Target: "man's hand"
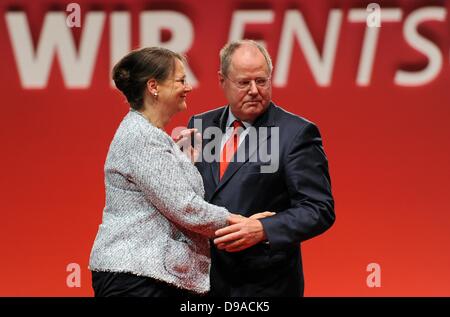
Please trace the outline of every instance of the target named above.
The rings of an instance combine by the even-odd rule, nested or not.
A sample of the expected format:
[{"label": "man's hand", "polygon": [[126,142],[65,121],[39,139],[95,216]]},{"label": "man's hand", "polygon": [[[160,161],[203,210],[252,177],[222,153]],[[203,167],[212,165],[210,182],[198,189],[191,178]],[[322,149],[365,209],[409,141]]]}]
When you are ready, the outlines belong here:
[{"label": "man's hand", "polygon": [[265,211],[263,212],[254,214],[248,218],[255,219],[260,219],[272,216],[276,214],[275,212]]},{"label": "man's hand", "polygon": [[[230,225],[215,232],[217,238],[213,240],[218,249],[223,249],[229,252],[237,252],[248,248],[266,239],[262,224],[259,220],[245,217],[233,215],[228,218]],[[259,217],[263,218],[264,216]]]},{"label": "man's hand", "polygon": [[[194,163],[196,162],[199,156],[201,149],[201,134],[197,132],[198,130],[194,128],[186,129],[182,130],[179,136],[173,139],[183,152],[188,156],[190,160]],[[192,135],[194,135],[194,147],[192,146],[191,141]]]}]

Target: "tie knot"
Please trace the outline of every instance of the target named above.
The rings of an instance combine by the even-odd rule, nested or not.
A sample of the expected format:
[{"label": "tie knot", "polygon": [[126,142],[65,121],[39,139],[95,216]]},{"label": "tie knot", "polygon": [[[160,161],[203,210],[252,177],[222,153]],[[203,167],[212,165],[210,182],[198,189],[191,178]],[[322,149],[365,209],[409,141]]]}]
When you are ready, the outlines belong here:
[{"label": "tie knot", "polygon": [[242,122],[238,120],[234,120],[232,124],[233,128],[236,129],[240,127],[244,127],[243,126]]}]

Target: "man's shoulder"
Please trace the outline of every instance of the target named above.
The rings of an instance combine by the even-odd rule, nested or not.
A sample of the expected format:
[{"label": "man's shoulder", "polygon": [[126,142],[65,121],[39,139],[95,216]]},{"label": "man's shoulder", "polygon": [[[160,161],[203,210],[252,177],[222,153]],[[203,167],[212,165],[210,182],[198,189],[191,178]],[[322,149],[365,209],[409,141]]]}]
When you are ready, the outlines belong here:
[{"label": "man's shoulder", "polygon": [[288,126],[293,126],[301,129],[302,128],[309,125],[314,125],[315,127],[315,123],[301,116],[294,113],[290,112],[275,104],[273,104],[273,109],[276,119],[277,124],[282,124],[283,126],[287,125]]},{"label": "man's shoulder", "polygon": [[216,118],[221,116],[226,107],[227,106],[223,106],[216,108],[205,112],[193,115],[192,118],[196,118],[205,120],[212,119]]}]

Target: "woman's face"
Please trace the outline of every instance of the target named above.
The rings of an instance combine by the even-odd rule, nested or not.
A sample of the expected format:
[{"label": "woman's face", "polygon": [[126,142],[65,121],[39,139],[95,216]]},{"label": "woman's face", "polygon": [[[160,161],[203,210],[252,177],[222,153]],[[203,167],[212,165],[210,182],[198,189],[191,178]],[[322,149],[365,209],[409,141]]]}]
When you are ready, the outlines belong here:
[{"label": "woman's face", "polygon": [[170,116],[176,113],[187,109],[186,98],[187,94],[192,90],[192,86],[186,82],[186,78],[185,69],[183,64],[180,60],[176,59],[175,71],[172,76],[171,76],[163,82],[158,85],[158,101],[169,113]]}]

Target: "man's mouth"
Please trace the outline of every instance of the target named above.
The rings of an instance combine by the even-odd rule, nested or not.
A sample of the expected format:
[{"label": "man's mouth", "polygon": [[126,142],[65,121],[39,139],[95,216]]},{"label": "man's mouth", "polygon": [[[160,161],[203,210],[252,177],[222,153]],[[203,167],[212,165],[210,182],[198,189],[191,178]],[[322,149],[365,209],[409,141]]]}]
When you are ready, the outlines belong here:
[{"label": "man's mouth", "polygon": [[243,103],[250,104],[257,104],[261,103],[261,100],[250,100],[252,101],[247,101]]}]

